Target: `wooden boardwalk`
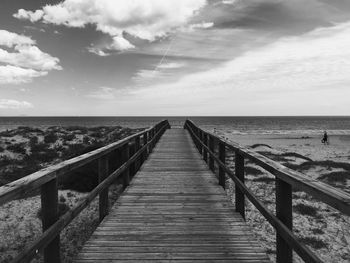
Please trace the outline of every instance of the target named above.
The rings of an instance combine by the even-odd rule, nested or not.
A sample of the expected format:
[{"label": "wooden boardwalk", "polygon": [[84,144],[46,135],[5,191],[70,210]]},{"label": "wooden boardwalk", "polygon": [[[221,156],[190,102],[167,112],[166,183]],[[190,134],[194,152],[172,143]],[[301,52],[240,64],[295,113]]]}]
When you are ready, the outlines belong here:
[{"label": "wooden boardwalk", "polygon": [[216,177],[208,168],[195,147],[187,131],[183,129],[171,129],[166,131],[150,156],[133,179],[130,185],[122,195],[85,245],[75,262],[168,262],[172,261],[181,262],[269,262],[268,258],[254,237],[250,229],[239,214],[235,212],[224,191],[218,184]]}]

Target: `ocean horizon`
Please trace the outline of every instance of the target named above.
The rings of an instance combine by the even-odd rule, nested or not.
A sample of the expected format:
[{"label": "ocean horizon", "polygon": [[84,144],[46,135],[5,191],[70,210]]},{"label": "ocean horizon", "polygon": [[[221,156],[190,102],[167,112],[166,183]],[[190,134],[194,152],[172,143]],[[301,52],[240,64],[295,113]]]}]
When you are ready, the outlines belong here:
[{"label": "ocean horizon", "polygon": [[186,119],[190,119],[202,127],[209,130],[221,130],[230,131],[231,134],[278,134],[313,135],[317,135],[321,133],[325,130],[332,135],[350,135],[350,116],[18,116],[14,117],[10,116],[2,116],[0,119],[0,131],[14,129],[20,126],[28,126],[42,128],[44,129],[51,126],[84,126],[88,127],[99,126],[120,126],[132,128],[142,128],[151,126],[164,119],[168,119],[170,123],[173,127],[178,127],[183,125]]}]

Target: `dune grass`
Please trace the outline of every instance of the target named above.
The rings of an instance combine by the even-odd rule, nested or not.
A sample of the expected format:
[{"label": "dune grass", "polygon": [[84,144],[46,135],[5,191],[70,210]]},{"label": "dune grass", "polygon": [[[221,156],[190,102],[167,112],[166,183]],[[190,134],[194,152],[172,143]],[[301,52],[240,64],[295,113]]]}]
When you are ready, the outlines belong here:
[{"label": "dune grass", "polygon": [[273,148],[269,145],[265,144],[254,144],[249,147],[254,149],[258,147],[267,147],[271,149]]},{"label": "dune grass", "polygon": [[333,184],[339,183],[346,184],[347,180],[350,180],[350,172],[348,171],[338,171],[334,172],[331,172],[320,176],[317,178],[328,183]]},{"label": "dune grass", "polygon": [[318,216],[318,212],[316,208],[312,206],[303,203],[299,203],[293,206],[293,210],[298,213],[304,215],[313,216],[311,217],[316,217]]}]

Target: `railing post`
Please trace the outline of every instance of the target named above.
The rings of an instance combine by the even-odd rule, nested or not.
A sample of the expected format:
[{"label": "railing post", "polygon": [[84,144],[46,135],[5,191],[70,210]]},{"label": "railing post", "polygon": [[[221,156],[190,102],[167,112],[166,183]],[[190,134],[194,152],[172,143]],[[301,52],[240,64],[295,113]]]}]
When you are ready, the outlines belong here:
[{"label": "railing post", "polygon": [[[240,213],[243,218],[244,220],[245,218],[245,200],[244,193],[239,189],[237,185],[235,185],[235,203],[236,211]],[[244,185],[244,157],[237,151],[235,151],[235,175]]]},{"label": "railing post", "polygon": [[[108,188],[105,188],[99,195],[99,220],[102,221],[104,217],[108,214],[109,203],[108,194]],[[105,155],[98,160],[98,180],[100,184],[104,179],[106,179],[108,175],[108,157],[109,156]]]},{"label": "railing post", "polygon": [[[43,231],[47,230],[49,227],[57,221],[59,217],[58,214],[58,197],[57,182],[56,178],[42,185],[41,190],[41,209],[42,227]],[[60,236],[58,235],[45,247],[44,252],[44,263],[60,263]]]},{"label": "railing post", "polygon": [[[135,175],[136,171],[136,161],[134,161],[134,162],[130,164],[130,177],[133,177]],[[131,142],[133,143],[130,143],[129,152],[129,158],[128,156],[129,160],[135,153],[135,142]]]},{"label": "railing post", "polygon": [[[123,173],[123,187],[124,189],[129,185],[130,181],[130,168],[126,168],[126,169]],[[123,148],[122,156],[123,164],[129,160],[130,153],[129,148],[129,143],[127,143]]]},{"label": "railing post", "polygon": [[[143,163],[147,158],[148,151],[148,147],[147,146],[144,150],[144,151],[141,156],[141,163]],[[143,146],[147,144],[148,142],[148,137],[147,133],[148,132],[144,133],[143,138]]]},{"label": "railing post", "polygon": [[[138,152],[140,148],[140,138],[139,136],[135,138],[135,152]],[[140,156],[139,156],[135,162],[136,171],[138,171],[141,165]]]},{"label": "railing post", "polygon": [[[222,163],[225,164],[226,153],[225,150],[225,144],[221,142],[219,142],[219,158]],[[220,166],[219,167],[219,185],[221,185],[225,190],[225,173],[224,169]]]},{"label": "railing post", "polygon": [[199,145],[199,151],[202,156],[203,154],[203,148],[201,143],[203,142],[203,133],[200,129],[199,131],[199,139],[200,145],[199,143],[200,147]]},{"label": "railing post", "polygon": [[[208,158],[208,153],[206,149],[204,147],[203,150],[203,158],[206,163],[208,161],[207,156]],[[205,146],[208,146],[208,138],[206,133],[203,133],[203,142]]]},{"label": "railing post", "polygon": [[[213,136],[209,135],[208,134],[209,140],[209,148],[211,152],[215,153],[215,141]],[[209,169],[213,172],[215,172],[214,159],[212,155],[210,153],[209,156]]]},{"label": "railing post", "polygon": [[[292,189],[291,185],[283,181],[276,177],[276,215],[283,224],[291,230],[293,226],[292,205]],[[276,263],[292,263],[292,251],[287,242],[276,232]]]}]

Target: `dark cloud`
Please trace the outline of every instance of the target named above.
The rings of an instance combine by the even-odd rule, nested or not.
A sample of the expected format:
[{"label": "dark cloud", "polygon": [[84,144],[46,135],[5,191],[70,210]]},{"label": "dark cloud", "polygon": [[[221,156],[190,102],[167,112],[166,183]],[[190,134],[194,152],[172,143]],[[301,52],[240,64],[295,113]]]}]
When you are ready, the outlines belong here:
[{"label": "dark cloud", "polygon": [[291,35],[304,33],[319,27],[324,27],[331,26],[336,22],[342,22],[350,19],[350,0],[342,1],[310,0],[306,1],[302,0],[253,0],[249,1],[238,1],[233,4],[215,4],[213,8],[208,9],[208,16],[212,16],[216,28],[243,28],[248,29],[263,30],[275,33]]}]

